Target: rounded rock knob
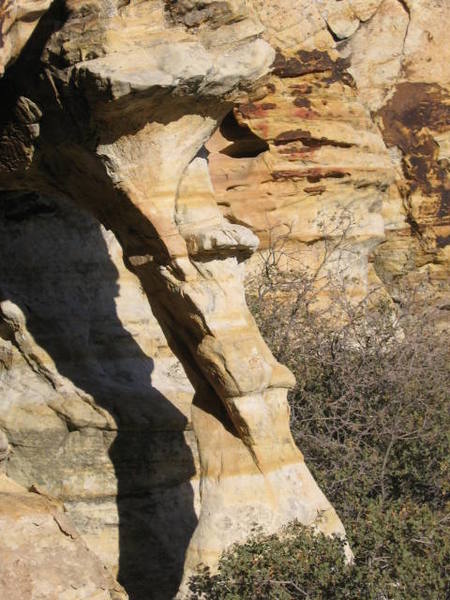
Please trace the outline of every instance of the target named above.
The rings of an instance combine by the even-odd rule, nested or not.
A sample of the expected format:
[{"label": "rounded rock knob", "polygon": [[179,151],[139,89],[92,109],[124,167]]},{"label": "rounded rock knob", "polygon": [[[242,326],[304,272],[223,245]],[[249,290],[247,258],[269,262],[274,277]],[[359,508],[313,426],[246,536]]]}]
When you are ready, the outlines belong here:
[{"label": "rounded rock knob", "polygon": [[8,439],[5,433],[1,430],[0,431],[0,463],[1,463],[7,459],[9,448]]}]

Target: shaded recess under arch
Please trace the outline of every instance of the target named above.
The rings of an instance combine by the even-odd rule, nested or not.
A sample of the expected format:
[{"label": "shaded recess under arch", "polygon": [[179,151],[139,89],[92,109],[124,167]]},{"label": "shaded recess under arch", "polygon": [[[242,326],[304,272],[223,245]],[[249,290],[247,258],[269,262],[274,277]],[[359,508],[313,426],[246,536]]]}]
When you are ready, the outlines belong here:
[{"label": "shaded recess under arch", "polygon": [[256,157],[269,149],[268,143],[253,133],[247,125],[241,124],[237,121],[233,109],[224,118],[220,126],[220,131],[223,137],[231,143],[221,150],[221,153],[233,158],[251,158]]},{"label": "shaded recess under arch", "polygon": [[[189,426],[186,416],[166,395],[154,386],[155,364],[153,357],[144,352],[118,314],[116,300],[123,293],[116,264],[111,259],[108,236],[97,221],[65,200],[43,197],[34,193],[1,193],[0,201],[0,301],[10,300],[26,317],[26,329],[36,344],[50,356],[56,368],[56,376],[61,375],[73,384],[73,398],[77,398],[75,388],[88,395],[114,418],[118,431],[78,425],[67,420],[67,431],[62,434],[39,432],[27,440],[19,429],[8,432],[13,451],[9,468],[12,476],[19,475],[25,485],[35,483],[52,493],[73,470],[92,472],[100,487],[104,476],[104,496],[84,502],[81,496],[62,497],[81,532],[88,532],[99,523],[89,522],[89,515],[104,510],[104,529],[118,527],[119,539],[118,578],[127,591],[131,600],[166,600],[175,594],[181,581],[185,552],[197,522],[194,506],[194,494],[190,479],[195,473],[194,445],[186,442],[186,430]],[[14,333],[0,326],[0,337],[14,341]],[[117,503],[118,524],[108,506]],[[58,396],[48,388],[54,405],[58,409]],[[148,301],[142,294],[143,312],[148,311]],[[111,489],[115,478],[118,493]],[[6,399],[7,389],[0,396]]]}]

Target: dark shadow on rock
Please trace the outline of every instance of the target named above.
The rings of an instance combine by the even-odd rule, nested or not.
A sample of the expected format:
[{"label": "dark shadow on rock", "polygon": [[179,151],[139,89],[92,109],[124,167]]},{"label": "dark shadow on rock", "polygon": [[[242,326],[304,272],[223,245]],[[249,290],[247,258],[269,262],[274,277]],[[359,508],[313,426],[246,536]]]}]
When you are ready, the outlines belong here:
[{"label": "dark shadow on rock", "polygon": [[[108,253],[106,243],[98,223],[65,201],[42,198],[33,193],[14,197],[2,193],[0,200],[0,300],[8,299],[19,307],[26,316],[28,330],[38,345],[51,356],[59,373],[89,395],[113,416],[118,426],[117,433],[105,430],[103,434],[106,449],[113,464],[117,483],[120,553],[118,578],[127,591],[131,600],[168,600],[176,594],[181,578],[185,552],[197,522],[190,479],[195,471],[192,453],[185,440],[186,416],[174,404],[152,385],[154,361],[145,354],[130,332],[124,328],[117,314],[116,299],[119,295],[118,272]],[[139,330],[143,316],[136,314],[134,326]],[[68,420],[69,431],[78,428]],[[105,499],[114,492],[105,488]],[[130,315],[135,306],[130,302]]]}]

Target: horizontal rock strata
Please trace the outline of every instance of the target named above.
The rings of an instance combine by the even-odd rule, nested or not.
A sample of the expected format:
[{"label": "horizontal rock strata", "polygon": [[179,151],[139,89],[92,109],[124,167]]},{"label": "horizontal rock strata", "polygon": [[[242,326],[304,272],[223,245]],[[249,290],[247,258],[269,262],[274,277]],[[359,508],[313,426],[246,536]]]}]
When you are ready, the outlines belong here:
[{"label": "horizontal rock strata", "polygon": [[[441,308],[448,308],[449,236],[448,184],[449,78],[445,23],[449,10],[441,0],[276,0],[177,1],[65,0],[56,2],[0,2],[0,97],[0,239],[2,262],[0,273],[0,432],[7,433],[10,455],[4,468],[10,478],[61,499],[86,543],[116,574],[133,600],[172,597],[198,562],[214,565],[222,549],[245,538],[256,523],[273,532],[294,518],[330,533],[345,534],[339,518],[312,478],[290,434],[286,396],[294,378],[268,350],[244,301],[245,275],[256,268],[255,249],[267,250],[277,239],[300,267],[313,272],[328,260],[324,275],[344,281],[349,299],[361,300],[375,284],[395,295],[397,283],[426,284]],[[53,539],[52,502],[21,490],[24,511],[45,511],[46,535]],[[105,585],[91,562],[82,585]],[[7,444],[0,438],[0,460]],[[113,594],[107,584],[99,594]]]}]

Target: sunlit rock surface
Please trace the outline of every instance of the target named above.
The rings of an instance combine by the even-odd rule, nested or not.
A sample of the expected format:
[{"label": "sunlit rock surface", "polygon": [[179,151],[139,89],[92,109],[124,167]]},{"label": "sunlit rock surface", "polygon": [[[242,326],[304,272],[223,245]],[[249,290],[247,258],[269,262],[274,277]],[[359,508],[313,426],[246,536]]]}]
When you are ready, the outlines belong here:
[{"label": "sunlit rock surface", "polygon": [[449,79],[445,24],[449,12],[445,2],[414,0],[184,1],[68,0],[54,3],[0,2],[0,62],[4,68],[0,129],[0,430],[8,436],[10,455],[3,468],[10,478],[27,487],[33,485],[61,501],[90,549],[115,573],[132,600],[170,599],[199,561],[214,565],[221,551],[233,542],[244,540],[255,523],[272,532],[294,518],[343,535],[341,522],[311,476],[290,434],[286,393],[293,384],[292,374],[275,360],[260,335],[244,301],[244,276],[255,268],[255,251],[283,238],[288,256],[313,273],[327,256],[331,276],[343,279],[348,297],[358,301],[376,284],[394,295],[397,282],[425,282],[441,308],[448,307],[449,235],[448,183]]},{"label": "sunlit rock surface", "polygon": [[126,600],[128,596],[82,539],[65,513],[60,503],[37,492],[29,492],[7,477],[0,473],[0,525],[2,534],[0,540],[0,593],[2,598],[28,600]]}]

